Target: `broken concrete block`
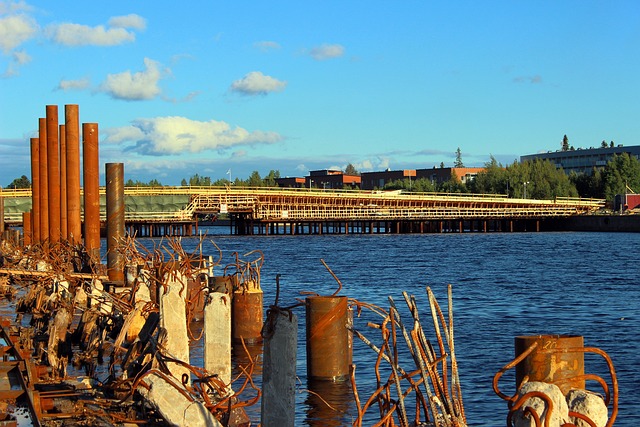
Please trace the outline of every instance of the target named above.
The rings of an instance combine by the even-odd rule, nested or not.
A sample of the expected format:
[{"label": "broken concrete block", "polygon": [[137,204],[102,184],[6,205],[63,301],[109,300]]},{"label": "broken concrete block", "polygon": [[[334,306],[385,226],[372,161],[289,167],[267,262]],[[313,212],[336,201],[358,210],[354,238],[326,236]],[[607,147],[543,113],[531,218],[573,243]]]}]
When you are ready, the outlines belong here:
[{"label": "broken concrete block", "polygon": [[527,393],[537,391],[549,396],[553,404],[553,410],[550,412],[545,401],[538,397],[532,397],[528,398],[519,410],[514,414],[513,421],[515,427],[532,427],[536,426],[534,418],[526,414],[523,409],[529,407],[537,413],[541,421],[549,420],[549,426],[559,426],[569,422],[568,408],[566,400],[559,387],[553,384],[541,382],[526,382],[518,391],[518,397],[523,396]]},{"label": "broken concrete block", "polygon": [[[594,422],[597,427],[603,427],[607,424],[608,418],[608,410],[602,397],[597,394],[587,390],[578,389],[574,389],[568,392],[566,399],[568,404],[569,411],[578,413],[586,416]],[[576,417],[572,417],[571,420],[577,427],[590,427],[587,422]]]}]

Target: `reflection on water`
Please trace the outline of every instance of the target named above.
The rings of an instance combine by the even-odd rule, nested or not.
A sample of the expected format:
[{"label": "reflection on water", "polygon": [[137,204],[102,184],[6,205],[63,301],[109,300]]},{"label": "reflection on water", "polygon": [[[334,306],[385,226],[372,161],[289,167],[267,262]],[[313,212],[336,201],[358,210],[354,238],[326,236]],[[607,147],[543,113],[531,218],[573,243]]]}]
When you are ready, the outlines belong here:
[{"label": "reflection on water", "polygon": [[305,425],[317,427],[324,427],[343,426],[347,424],[351,424],[351,415],[355,406],[350,382],[346,381],[337,382],[327,381],[317,381],[309,380],[308,385],[309,392],[305,401],[307,408]]}]

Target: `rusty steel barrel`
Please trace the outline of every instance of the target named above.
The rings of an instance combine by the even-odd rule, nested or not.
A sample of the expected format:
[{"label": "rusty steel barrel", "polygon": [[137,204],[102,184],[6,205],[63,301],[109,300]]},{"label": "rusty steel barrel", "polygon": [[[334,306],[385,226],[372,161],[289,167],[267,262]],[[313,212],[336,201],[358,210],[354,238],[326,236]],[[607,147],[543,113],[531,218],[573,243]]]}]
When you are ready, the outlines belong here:
[{"label": "rusty steel barrel", "polygon": [[557,385],[565,396],[571,388],[585,389],[584,368],[583,336],[573,335],[538,335],[536,336],[519,336],[515,338],[515,352],[516,358],[537,342],[537,347],[522,361],[516,367],[516,387],[519,387],[525,377],[528,377],[528,381],[540,381]]},{"label": "rusty steel barrel", "polygon": [[349,332],[346,326],[348,322],[348,305],[346,296],[314,296],[306,298],[307,367],[307,374],[309,379],[316,380],[345,381],[349,376],[349,365],[351,358],[349,340]]},{"label": "rusty steel barrel", "polygon": [[262,337],[261,333],[263,322],[263,291],[260,289],[246,289],[233,292],[232,307],[232,342],[239,343],[243,341],[248,344],[254,344],[262,341]]}]

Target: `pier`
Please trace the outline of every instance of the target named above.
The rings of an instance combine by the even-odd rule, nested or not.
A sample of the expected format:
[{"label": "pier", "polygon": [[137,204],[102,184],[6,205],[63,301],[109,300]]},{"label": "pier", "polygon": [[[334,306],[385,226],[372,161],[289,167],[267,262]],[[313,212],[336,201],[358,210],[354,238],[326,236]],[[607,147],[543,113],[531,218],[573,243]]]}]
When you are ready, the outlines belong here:
[{"label": "pier", "polygon": [[[604,199],[558,198],[551,200],[517,199],[499,195],[485,195],[450,193],[407,193],[396,191],[325,190],[292,188],[253,188],[228,186],[223,187],[145,187],[124,189],[126,231],[129,235],[143,237],[174,236],[190,236],[198,233],[198,216],[208,214],[217,217],[227,217],[230,234],[245,235],[348,234],[482,232],[540,231],[542,222],[588,214],[603,207]],[[4,206],[4,218],[7,225],[21,227],[24,221],[24,214],[31,210],[31,190],[17,190],[0,191]],[[100,216],[103,227],[106,219],[105,189],[100,187]]]}]

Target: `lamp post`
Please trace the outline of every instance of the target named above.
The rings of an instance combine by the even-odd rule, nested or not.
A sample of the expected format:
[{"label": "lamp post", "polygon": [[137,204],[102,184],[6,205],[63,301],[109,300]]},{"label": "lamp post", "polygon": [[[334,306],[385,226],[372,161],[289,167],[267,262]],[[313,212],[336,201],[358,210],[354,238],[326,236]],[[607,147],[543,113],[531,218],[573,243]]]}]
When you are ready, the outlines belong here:
[{"label": "lamp post", "polygon": [[527,197],[527,184],[530,182],[528,181],[527,181],[523,183],[524,187],[524,197],[522,198],[526,199]]}]

